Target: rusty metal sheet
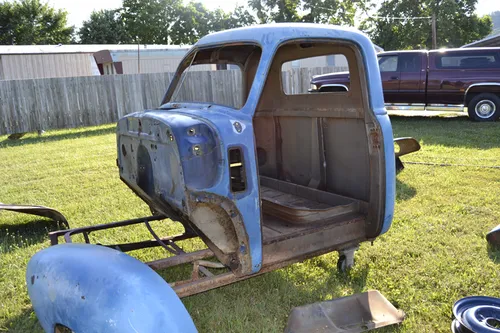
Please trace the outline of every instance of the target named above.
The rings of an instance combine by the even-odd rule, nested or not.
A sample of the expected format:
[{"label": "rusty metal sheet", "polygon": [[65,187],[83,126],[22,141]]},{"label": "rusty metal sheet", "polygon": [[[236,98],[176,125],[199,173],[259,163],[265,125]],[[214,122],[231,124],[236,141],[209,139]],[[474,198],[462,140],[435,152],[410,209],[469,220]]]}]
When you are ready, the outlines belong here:
[{"label": "rusty metal sheet", "polygon": [[295,308],[291,311],[285,333],[354,333],[363,332],[382,327],[399,323],[403,321],[405,314],[401,310],[397,310],[379,291],[375,290],[336,299],[329,301],[321,302]]},{"label": "rusty metal sheet", "polygon": [[413,138],[409,137],[405,137],[403,138],[396,138],[394,139],[394,143],[399,147],[399,151],[395,152],[395,157],[400,157],[420,150],[422,148],[421,147],[418,141]]},{"label": "rusty metal sheet", "polygon": [[69,227],[69,223],[63,214],[56,210],[48,207],[43,206],[25,205],[18,205],[6,204],[0,203],[0,210],[4,210],[22,213],[34,215],[49,218],[55,221],[63,223],[67,227]]}]

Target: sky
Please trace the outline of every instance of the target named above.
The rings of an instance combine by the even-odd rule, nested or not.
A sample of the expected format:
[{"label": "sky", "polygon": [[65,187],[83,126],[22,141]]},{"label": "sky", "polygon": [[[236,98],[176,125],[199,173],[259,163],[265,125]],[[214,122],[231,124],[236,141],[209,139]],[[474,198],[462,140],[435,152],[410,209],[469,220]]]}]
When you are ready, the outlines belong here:
[{"label": "sky", "polygon": [[[48,0],[49,3],[56,8],[66,9],[69,14],[69,24],[80,27],[83,21],[88,19],[92,11],[96,10],[117,8],[121,6],[122,0]],[[205,4],[206,7],[210,9],[220,8],[226,11],[229,11],[233,9],[238,5],[246,5],[247,0],[197,0]],[[477,14],[481,15],[488,14],[496,10],[500,10],[500,0],[479,0],[476,10]]]}]

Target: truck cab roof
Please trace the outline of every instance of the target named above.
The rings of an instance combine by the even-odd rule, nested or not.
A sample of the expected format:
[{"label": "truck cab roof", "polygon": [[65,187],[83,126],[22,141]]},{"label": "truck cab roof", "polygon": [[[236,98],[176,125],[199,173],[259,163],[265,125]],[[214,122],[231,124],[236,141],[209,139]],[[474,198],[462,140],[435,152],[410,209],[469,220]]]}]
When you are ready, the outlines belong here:
[{"label": "truck cab roof", "polygon": [[211,34],[203,37],[195,44],[195,48],[201,48],[216,44],[250,42],[255,42],[265,48],[269,46],[281,44],[283,41],[302,38],[306,39],[309,38],[319,39],[324,38],[333,38],[351,40],[358,42],[362,42],[363,46],[368,46],[373,47],[373,44],[368,45],[369,40],[357,30],[353,28],[319,24],[305,23],[276,23],[272,24],[265,24],[222,31]]}]

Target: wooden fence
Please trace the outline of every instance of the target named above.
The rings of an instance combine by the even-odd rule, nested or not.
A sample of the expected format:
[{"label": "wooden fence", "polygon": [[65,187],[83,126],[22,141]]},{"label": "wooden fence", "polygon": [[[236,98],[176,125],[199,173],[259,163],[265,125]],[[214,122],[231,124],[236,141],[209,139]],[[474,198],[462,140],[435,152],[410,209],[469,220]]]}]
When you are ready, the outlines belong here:
[{"label": "wooden fence", "polygon": [[[159,106],[174,73],[156,73],[152,74],[120,75],[21,80],[0,81],[0,135],[52,129],[82,127],[116,122],[120,118],[129,113]],[[176,100],[207,101],[225,105],[236,106],[241,105],[240,74],[237,70],[223,71],[191,72],[187,75],[182,88],[178,94]],[[307,69],[295,69],[291,71],[283,72],[283,85],[285,93],[306,93],[312,75],[346,70],[346,68],[330,67]]]}]

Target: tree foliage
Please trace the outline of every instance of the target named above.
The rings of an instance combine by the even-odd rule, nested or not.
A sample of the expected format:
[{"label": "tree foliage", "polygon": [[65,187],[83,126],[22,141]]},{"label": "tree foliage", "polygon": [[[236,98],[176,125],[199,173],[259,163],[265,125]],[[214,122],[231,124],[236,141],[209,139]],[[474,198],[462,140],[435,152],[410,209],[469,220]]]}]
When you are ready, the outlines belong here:
[{"label": "tree foliage", "polygon": [[491,32],[491,18],[487,16],[479,17],[474,12],[478,0],[423,0],[419,1],[409,0],[384,0],[378,10],[376,18],[370,18],[363,22],[361,28],[370,35],[374,43],[387,50],[402,49],[430,49],[432,45],[432,32],[431,19],[414,19],[400,20],[391,18],[398,17],[410,18],[421,17],[431,17],[433,13],[436,15],[437,47],[458,47],[484,37]]},{"label": "tree foliage", "polygon": [[334,24],[354,26],[354,21],[356,14],[366,12],[372,5],[370,0],[355,0],[351,1],[337,0],[249,0],[248,4],[256,13],[258,18],[261,23],[278,22],[306,22]]},{"label": "tree foliage", "polygon": [[122,16],[128,32],[136,41],[145,44],[168,44],[171,27],[177,19],[181,11],[183,5],[182,0],[123,0]]},{"label": "tree foliage", "polygon": [[80,38],[80,43],[85,44],[109,44],[128,43],[132,43],[133,41],[126,28],[123,20],[121,16],[120,10],[116,9],[114,10],[104,10],[92,12],[89,20],[83,22],[82,26],[79,30],[78,34]]},{"label": "tree foliage", "polygon": [[155,44],[192,44],[206,34],[216,31],[249,25],[255,23],[255,19],[244,7],[238,6],[234,11],[226,12],[220,9],[209,10],[201,2],[191,2],[186,4],[181,0],[123,0],[122,8],[112,11],[94,12],[79,32],[79,36],[82,43],[128,43]]},{"label": "tree foliage", "polygon": [[21,44],[27,45],[32,44],[65,44],[70,43],[74,28],[67,25],[67,12],[62,10],[56,10],[40,0],[20,0],[22,1],[8,2],[6,1],[0,2],[0,44],[8,45]]},{"label": "tree foliage", "polygon": [[171,39],[174,44],[192,44],[202,37],[212,32],[224,30],[249,25],[255,23],[254,17],[246,10],[242,7],[236,7],[234,11],[227,13],[220,9],[212,11],[208,10],[204,5],[198,2],[191,2],[182,8],[176,21],[171,27]]}]

